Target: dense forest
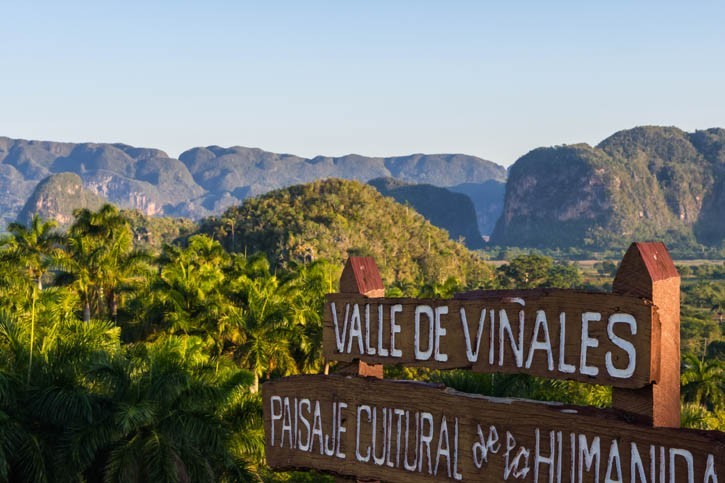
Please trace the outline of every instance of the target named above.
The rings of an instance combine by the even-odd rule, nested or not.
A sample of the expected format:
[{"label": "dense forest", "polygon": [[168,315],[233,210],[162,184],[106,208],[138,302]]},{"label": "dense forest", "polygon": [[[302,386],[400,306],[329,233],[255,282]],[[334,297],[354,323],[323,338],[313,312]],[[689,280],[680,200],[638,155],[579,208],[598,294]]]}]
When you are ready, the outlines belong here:
[{"label": "dense forest", "polygon": [[[260,383],[271,378],[298,373],[319,373],[334,370],[321,355],[321,313],[325,294],[336,291],[343,260],[352,253],[376,256],[391,296],[447,297],[464,289],[550,286],[606,289],[616,265],[597,265],[600,277],[589,277],[576,265],[537,254],[520,254],[494,269],[415,214],[359,183],[315,184],[278,192],[250,201],[202,224],[199,232],[184,224],[149,222],[138,213],[122,212],[111,205],[76,211],[66,232],[35,216],[27,225],[11,224],[0,244],[0,481],[318,481],[321,475],[270,472],[264,465]],[[683,267],[683,426],[725,429],[722,323],[715,316],[722,312],[724,267]],[[388,367],[386,377],[432,380],[469,392],[607,406],[612,394],[604,387],[515,375],[490,375],[459,371],[439,372]],[[409,252],[390,253],[407,245]]]},{"label": "dense forest", "polygon": [[433,225],[415,210],[382,195],[374,188],[356,181],[329,179],[273,191],[259,197],[247,199],[242,205],[230,208],[220,216],[207,218],[201,222],[200,231],[220,241],[227,250],[241,252],[263,252],[273,263],[281,265],[324,259],[342,265],[348,256],[373,256],[378,263],[386,286],[394,283],[419,285],[431,281],[441,282],[452,276],[466,283],[489,284],[493,282],[493,270],[462,244],[451,240],[448,232]]}]

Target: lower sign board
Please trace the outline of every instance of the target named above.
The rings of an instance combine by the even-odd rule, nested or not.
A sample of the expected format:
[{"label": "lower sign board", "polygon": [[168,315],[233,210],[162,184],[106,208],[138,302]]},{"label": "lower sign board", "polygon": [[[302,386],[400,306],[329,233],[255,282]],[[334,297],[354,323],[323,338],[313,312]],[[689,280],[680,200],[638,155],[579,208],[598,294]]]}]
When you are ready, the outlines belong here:
[{"label": "lower sign board", "polygon": [[725,481],[725,433],[649,427],[625,422],[608,410],[565,406],[560,404],[495,398],[466,394],[428,384],[333,375],[329,376],[299,376],[270,381],[263,385],[266,461],[274,469],[310,468],[346,475],[393,482],[436,481],[492,481],[517,480],[551,482],[712,482]]}]

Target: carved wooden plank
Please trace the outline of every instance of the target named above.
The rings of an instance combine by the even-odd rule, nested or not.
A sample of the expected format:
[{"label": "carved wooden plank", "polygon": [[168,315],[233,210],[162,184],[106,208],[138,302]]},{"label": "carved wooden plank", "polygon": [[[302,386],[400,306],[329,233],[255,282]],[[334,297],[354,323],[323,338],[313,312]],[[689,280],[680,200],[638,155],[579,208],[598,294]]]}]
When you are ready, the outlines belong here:
[{"label": "carved wooden plank", "polygon": [[346,361],[360,360],[370,363],[401,364],[441,369],[466,368],[481,372],[517,372],[553,378],[569,379],[629,388],[642,387],[658,379],[659,359],[651,357],[660,343],[653,325],[657,325],[657,309],[642,297],[550,289],[481,292],[450,300],[381,298],[373,299],[351,294],[328,294],[324,317],[323,341],[325,357],[329,360]]},{"label": "carved wooden plank", "polygon": [[393,482],[442,481],[493,481],[514,480],[557,482],[566,481],[725,482],[725,433],[663,428],[626,423],[613,411],[564,406],[559,404],[491,398],[465,394],[420,383],[345,376],[299,376],[269,381],[263,387],[266,461],[274,469],[308,468]]}]

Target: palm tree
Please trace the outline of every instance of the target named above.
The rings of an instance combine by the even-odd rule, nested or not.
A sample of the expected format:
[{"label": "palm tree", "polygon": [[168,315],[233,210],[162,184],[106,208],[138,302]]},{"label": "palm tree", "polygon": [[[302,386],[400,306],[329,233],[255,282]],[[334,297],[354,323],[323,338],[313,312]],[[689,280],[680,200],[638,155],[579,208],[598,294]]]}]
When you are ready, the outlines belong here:
[{"label": "palm tree", "polygon": [[100,302],[99,268],[104,248],[89,237],[78,233],[70,233],[66,241],[66,250],[57,257],[55,263],[61,270],[57,275],[57,284],[69,286],[77,295],[82,307],[82,320],[86,322],[90,321],[92,314],[97,313]]},{"label": "palm tree", "polygon": [[723,368],[723,362],[717,359],[711,359],[699,358],[695,354],[690,353],[683,355],[683,363],[684,369],[681,376],[682,392],[683,398],[687,401],[703,405],[711,410],[722,406],[725,402],[725,380]]},{"label": "palm tree", "polygon": [[109,321],[64,321],[43,335],[40,362],[34,366],[31,384],[18,377],[11,361],[21,358],[27,346],[16,342],[28,335],[14,317],[0,314],[0,481],[256,481],[253,469],[262,459],[261,410],[258,399],[248,397],[251,374],[240,370],[230,361],[219,369],[213,368],[202,341],[196,337],[165,336],[153,343],[139,344],[128,350],[120,346],[120,329]]},{"label": "palm tree", "polygon": [[39,291],[43,289],[42,280],[52,264],[52,255],[57,249],[62,237],[53,230],[58,226],[55,221],[44,222],[36,213],[32,218],[28,226],[18,223],[10,223],[7,228],[11,236],[0,242],[1,252],[0,259],[6,263],[15,263],[17,267],[24,271],[27,279],[35,284]]},{"label": "palm tree", "polygon": [[64,440],[67,429],[75,426],[92,424],[94,415],[102,409],[97,396],[98,388],[91,388],[85,384],[83,373],[85,367],[118,350],[119,329],[100,322],[83,323],[76,320],[54,322],[48,330],[39,336],[38,362],[31,367],[32,377],[25,381],[18,377],[22,371],[19,362],[25,360],[26,345],[19,342],[28,337],[26,325],[20,324],[17,315],[0,314],[0,390],[12,388],[0,397],[0,411],[3,415],[0,431],[9,437],[3,439],[6,464],[0,463],[0,481],[79,481],[80,473],[76,469],[63,463],[68,459],[63,456]]},{"label": "palm tree", "polygon": [[340,275],[340,268],[324,260],[318,260],[311,263],[301,264],[292,263],[292,269],[282,288],[284,294],[291,304],[292,322],[295,330],[292,331],[294,356],[300,371],[307,372],[318,372],[324,367],[324,374],[329,372],[329,363],[324,361],[322,345],[322,319],[325,301],[325,295],[334,291],[334,287]]},{"label": "palm tree", "polygon": [[59,236],[53,230],[57,224],[53,221],[43,222],[38,214],[34,214],[28,227],[19,223],[12,223],[7,227],[11,237],[3,241],[0,245],[0,264],[20,271],[22,276],[28,283],[30,293],[31,309],[31,329],[28,355],[29,359],[27,376],[29,381],[32,367],[35,337],[36,313],[36,306],[39,294],[43,287],[42,283],[43,277],[51,267],[54,253],[58,251]]},{"label": "palm tree", "polygon": [[128,222],[113,205],[106,204],[96,212],[85,209],[77,210],[74,214],[76,218],[69,231],[66,246],[66,253],[56,261],[63,270],[58,279],[58,283],[69,284],[78,294],[83,306],[83,320],[88,321],[92,317],[106,316],[116,322],[118,317],[118,302],[119,292],[130,285],[140,283],[150,270],[148,264],[150,258],[145,252],[133,249],[132,240],[132,233]]},{"label": "palm tree", "polygon": [[207,357],[203,352],[203,343],[198,337],[174,336],[160,339],[155,343],[142,346],[128,358],[115,359],[105,366],[98,366],[91,374],[92,380],[113,389],[108,395],[111,409],[93,425],[76,428],[70,439],[71,454],[76,456],[75,464],[85,469],[86,474],[102,474],[105,481],[252,481],[254,476],[250,464],[261,452],[261,440],[247,439],[249,453],[234,446],[237,428],[231,427],[224,418],[245,410],[237,404],[236,394],[249,383],[249,375],[233,369],[212,373]]},{"label": "palm tree", "polygon": [[223,291],[226,278],[224,271],[229,263],[229,257],[218,242],[204,235],[197,235],[190,238],[186,248],[166,246],[161,257],[161,267],[159,279],[153,287],[157,303],[160,307],[163,323],[173,333],[194,334],[203,337],[208,344],[216,347],[216,353],[220,354],[223,348],[222,334],[229,318],[238,312],[224,296]]},{"label": "palm tree", "polygon": [[686,428],[709,430],[718,430],[718,424],[717,417],[711,413],[704,407],[702,405],[694,403],[684,403],[681,408],[681,427]]},{"label": "palm tree", "polygon": [[252,279],[243,275],[237,282],[244,302],[243,310],[238,329],[241,336],[241,343],[235,351],[235,357],[242,365],[252,371],[254,378],[252,392],[257,392],[259,388],[259,378],[265,374],[270,378],[273,371],[278,370],[285,374],[295,373],[296,369],[289,342],[293,332],[291,306],[276,276],[270,274]]}]

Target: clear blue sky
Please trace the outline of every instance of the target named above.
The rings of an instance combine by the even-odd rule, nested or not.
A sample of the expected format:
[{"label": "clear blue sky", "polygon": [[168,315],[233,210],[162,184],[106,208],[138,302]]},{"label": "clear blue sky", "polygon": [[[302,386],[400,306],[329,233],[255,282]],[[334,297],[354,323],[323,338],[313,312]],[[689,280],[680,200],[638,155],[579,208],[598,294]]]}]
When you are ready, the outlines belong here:
[{"label": "clear blue sky", "polygon": [[172,155],[197,145],[242,145],[309,156],[346,154],[389,155],[417,152],[464,152],[508,165],[536,146],[580,142],[596,143],[615,131],[643,124],[674,125],[689,130],[725,125],[725,2],[569,1],[554,2],[410,1],[169,2],[16,2],[2,5],[0,31],[0,135],[44,140],[118,142],[164,149]]}]

